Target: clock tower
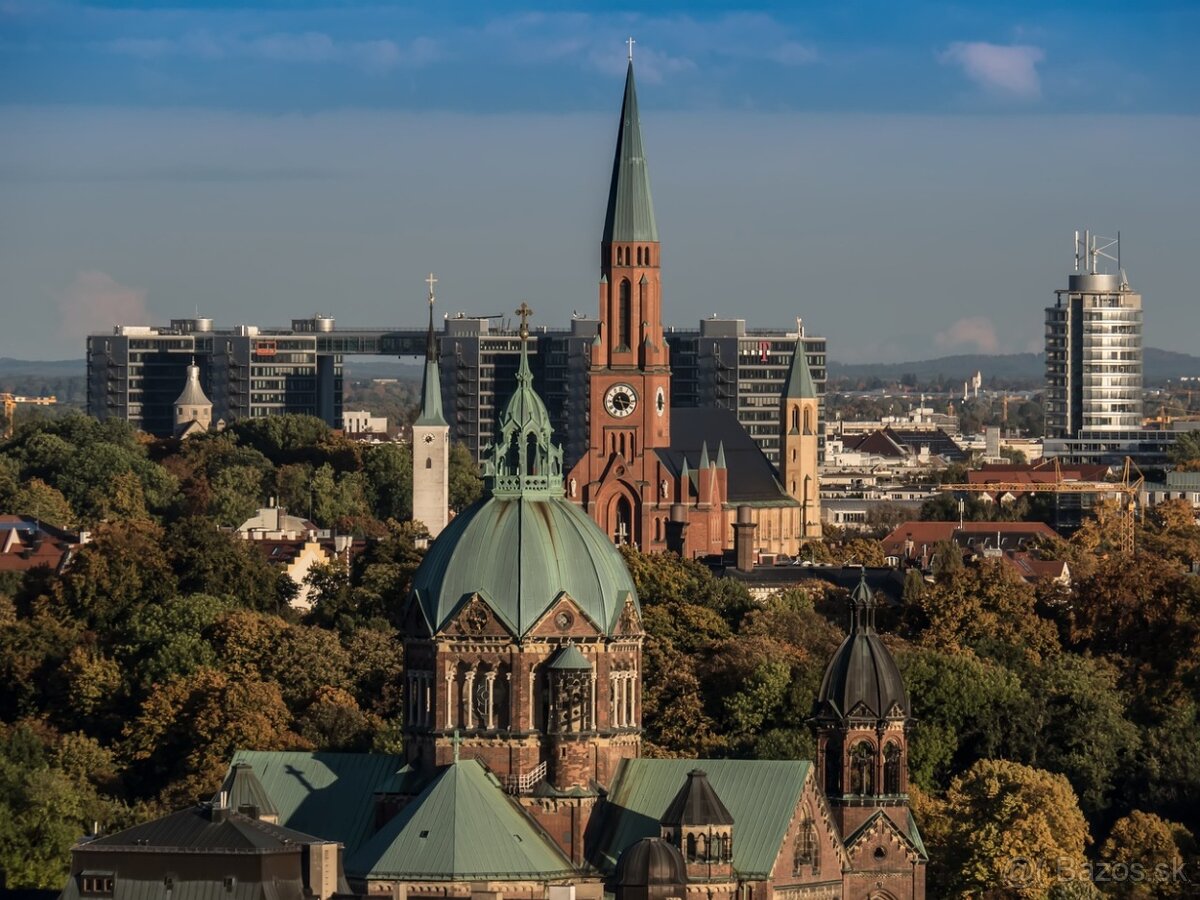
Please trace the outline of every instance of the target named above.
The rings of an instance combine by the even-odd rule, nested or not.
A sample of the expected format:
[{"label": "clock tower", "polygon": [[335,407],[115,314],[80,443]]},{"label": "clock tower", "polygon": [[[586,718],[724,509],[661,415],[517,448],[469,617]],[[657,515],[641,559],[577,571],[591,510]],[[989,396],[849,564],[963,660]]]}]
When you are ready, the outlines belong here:
[{"label": "clock tower", "polygon": [[448,523],[448,478],[450,441],[449,426],[443,415],[437,341],[434,333],[433,314],[435,276],[431,273],[425,281],[428,285],[429,323],[427,338],[426,358],[420,412],[412,427],[412,479],[413,519],[424,524],[432,538],[436,538]]},{"label": "clock tower", "polygon": [[631,52],[628,66],[601,248],[599,295],[599,330],[590,352],[589,449],[575,466],[567,482],[568,498],[585,506],[589,514],[616,543],[631,543],[646,551],[665,548],[665,522],[676,490],[673,478],[653,451],[670,447],[670,367],[661,318],[660,250],[640,125]]}]

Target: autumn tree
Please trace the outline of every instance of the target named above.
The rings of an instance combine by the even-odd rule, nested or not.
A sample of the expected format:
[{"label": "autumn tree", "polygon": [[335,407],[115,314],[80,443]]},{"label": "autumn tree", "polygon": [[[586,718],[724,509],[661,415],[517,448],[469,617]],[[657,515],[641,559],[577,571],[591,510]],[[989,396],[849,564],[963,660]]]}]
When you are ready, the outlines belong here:
[{"label": "autumn tree", "polygon": [[1193,896],[1194,889],[1180,865],[1195,852],[1193,836],[1184,826],[1165,820],[1153,814],[1135,810],[1114,824],[1098,855],[1100,861],[1112,867],[1109,871],[1128,872],[1136,865],[1136,878],[1114,879],[1106,885],[1110,895],[1135,900]]}]

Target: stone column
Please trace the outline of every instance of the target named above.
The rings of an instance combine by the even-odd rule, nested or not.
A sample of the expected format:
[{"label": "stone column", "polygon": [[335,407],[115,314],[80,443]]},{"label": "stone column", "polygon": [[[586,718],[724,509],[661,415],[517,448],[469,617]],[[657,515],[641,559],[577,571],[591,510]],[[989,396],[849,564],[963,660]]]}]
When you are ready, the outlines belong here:
[{"label": "stone column", "polygon": [[463,696],[464,702],[464,725],[467,730],[475,728],[473,703],[474,693],[475,669],[471,668],[467,672],[465,676]]},{"label": "stone column", "polygon": [[496,675],[495,670],[490,670],[485,675],[487,686],[486,717],[486,726],[489,731],[495,729],[494,714],[494,686]]},{"label": "stone column", "polygon": [[597,726],[597,710],[596,693],[597,675],[594,667],[590,675],[590,709],[589,730],[596,730]]},{"label": "stone column", "polygon": [[421,683],[422,685],[422,696],[421,725],[428,728],[432,723],[432,706],[433,684],[432,672],[422,673]]},{"label": "stone column", "polygon": [[446,708],[445,727],[449,729],[454,727],[453,690],[454,673],[448,668],[445,677]]}]

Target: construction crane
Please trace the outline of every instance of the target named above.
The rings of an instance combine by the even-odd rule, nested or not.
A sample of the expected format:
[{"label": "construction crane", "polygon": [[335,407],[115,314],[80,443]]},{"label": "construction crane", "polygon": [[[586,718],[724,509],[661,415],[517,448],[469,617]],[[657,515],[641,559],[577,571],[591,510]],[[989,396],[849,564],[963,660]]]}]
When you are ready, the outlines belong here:
[{"label": "construction crane", "polygon": [[45,405],[55,405],[57,401],[54,395],[39,397],[27,397],[5,392],[0,394],[0,401],[3,405],[5,420],[2,438],[6,440],[12,437],[13,432],[15,411],[18,404],[47,406]]},{"label": "construction crane", "polygon": [[1054,481],[1039,482],[997,481],[983,483],[943,484],[938,487],[940,491],[958,493],[989,493],[998,496],[1008,493],[1097,494],[1103,495],[1116,494],[1122,499],[1120,549],[1123,554],[1133,555],[1135,547],[1135,517],[1140,493],[1144,483],[1144,476],[1133,460],[1126,456],[1121,479],[1117,482],[1065,480],[1058,462],[1055,458]]}]

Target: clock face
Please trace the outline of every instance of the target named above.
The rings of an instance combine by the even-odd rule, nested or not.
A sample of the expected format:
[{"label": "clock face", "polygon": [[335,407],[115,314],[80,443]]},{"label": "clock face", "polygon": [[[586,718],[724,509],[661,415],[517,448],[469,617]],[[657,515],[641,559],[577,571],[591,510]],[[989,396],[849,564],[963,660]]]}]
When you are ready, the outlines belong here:
[{"label": "clock face", "polygon": [[658,416],[660,417],[664,414],[666,407],[666,400],[664,388],[660,387],[657,390],[655,401],[655,409]]},{"label": "clock face", "polygon": [[434,436],[431,434],[426,434],[423,439],[426,444],[430,444],[434,442]]},{"label": "clock face", "polygon": [[626,384],[616,384],[609,388],[604,397],[605,408],[614,417],[623,418],[633,413],[637,405],[637,395],[633,387]]}]

